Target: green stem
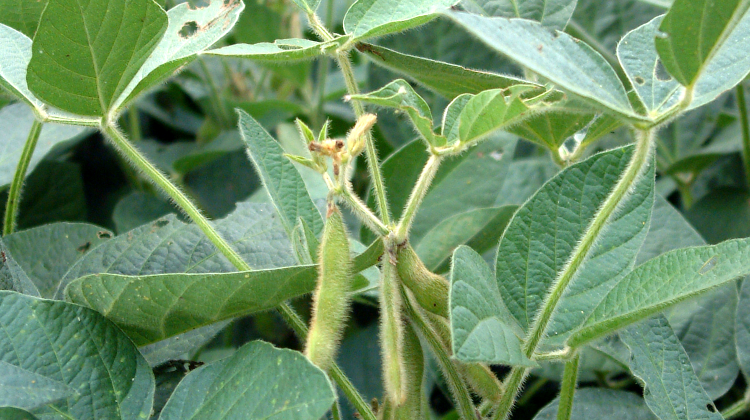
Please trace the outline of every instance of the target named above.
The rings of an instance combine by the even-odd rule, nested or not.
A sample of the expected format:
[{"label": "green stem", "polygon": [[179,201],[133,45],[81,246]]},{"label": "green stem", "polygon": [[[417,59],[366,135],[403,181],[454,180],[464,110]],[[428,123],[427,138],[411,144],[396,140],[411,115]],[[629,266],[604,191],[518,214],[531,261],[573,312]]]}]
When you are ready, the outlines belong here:
[{"label": "green stem", "polygon": [[[136,167],[142,171],[176,203],[191,219],[228,260],[240,271],[248,271],[252,269],[217,231],[183,192],[170,182],[168,178],[155,167],[130,144],[118,130],[110,126],[105,126],[101,128],[104,133],[112,142],[120,153],[132,162]],[[330,375],[340,387],[355,407],[359,410],[362,417],[368,420],[375,420],[374,414],[361,396],[335,363],[331,369]],[[304,342],[308,331],[307,326],[288,303],[282,303],[277,309],[299,338]]]},{"label": "green stem", "polygon": [[750,126],[748,122],[748,114],[745,96],[744,87],[741,82],[736,88],[736,94],[740,117],[740,121],[742,130],[743,154],[743,160],[746,179],[749,189],[750,187]]},{"label": "green stem", "polygon": [[389,229],[353,192],[349,181],[344,181],[348,184],[337,193],[337,196],[341,198],[344,202],[360,219],[364,223],[375,233],[382,236],[386,236],[390,233]]},{"label": "green stem", "polygon": [[414,218],[420,205],[427,193],[442,160],[442,157],[435,155],[431,155],[424,167],[420,176],[412,191],[396,230],[396,241],[400,243],[406,239]]},{"label": "green stem", "polygon": [[20,158],[9,190],[5,213],[3,229],[3,236],[13,233],[16,226],[22,189],[31,158],[34,152],[43,124],[36,119],[34,119]]},{"label": "green stem", "polygon": [[472,402],[470,394],[450,357],[448,349],[444,346],[440,337],[430,324],[422,310],[413,300],[413,299],[402,285],[401,291],[406,312],[416,328],[425,339],[432,350],[443,373],[446,381],[450,389],[456,404],[456,409],[461,419],[471,419],[476,418],[476,410]]},{"label": "green stem", "polygon": [[568,361],[565,365],[561,387],[557,416],[557,420],[570,420],[573,406],[573,400],[577,382],[577,378],[580,358],[580,354],[577,354],[572,360]]},{"label": "green stem", "polygon": [[[637,131],[636,149],[629,164],[620,179],[595,216],[581,240],[573,251],[571,259],[563,269],[558,279],[551,287],[551,291],[544,301],[542,307],[531,328],[524,345],[524,352],[529,358],[533,358],[535,352],[545,333],[550,320],[561,298],[569,283],[585,259],[608,220],[612,215],[621,201],[628,193],[631,187],[646,166],[654,141],[654,129]],[[507,419],[509,413],[523,380],[528,373],[526,368],[513,368],[504,387],[506,391],[495,413],[495,420]]]},{"label": "green stem", "polygon": [[735,418],[745,413],[750,410],[750,389],[749,387],[743,398],[725,409],[721,413],[722,417],[727,420]]},{"label": "green stem", "polygon": [[529,402],[534,395],[545,385],[550,381],[546,378],[539,377],[533,382],[518,400],[517,403],[520,406],[522,406]]},{"label": "green stem", "polygon": [[142,136],[140,126],[140,122],[137,109],[135,105],[133,105],[128,109],[128,113],[129,129],[131,138],[133,142],[139,142],[142,140]]}]

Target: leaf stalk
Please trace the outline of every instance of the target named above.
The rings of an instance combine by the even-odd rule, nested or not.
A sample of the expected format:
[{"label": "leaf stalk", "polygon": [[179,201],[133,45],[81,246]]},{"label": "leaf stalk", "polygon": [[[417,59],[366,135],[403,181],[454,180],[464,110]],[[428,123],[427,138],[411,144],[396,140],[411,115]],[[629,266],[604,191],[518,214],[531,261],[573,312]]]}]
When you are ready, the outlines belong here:
[{"label": "leaf stalk", "polygon": [[396,229],[396,241],[400,243],[404,241],[407,237],[417,211],[427,193],[442,160],[442,156],[432,154],[429,158],[413,189],[405,208],[402,216]]},{"label": "leaf stalk", "polygon": [[6,205],[3,228],[3,236],[13,233],[17,223],[18,214],[22,191],[24,182],[28,168],[39,138],[43,124],[38,119],[34,119],[25,144],[20,157],[9,191]]},{"label": "leaf stalk", "polygon": [[566,363],[564,369],[557,415],[557,420],[570,420],[572,412],[574,395],[576,387],[580,358],[580,354],[576,354],[573,359]]}]

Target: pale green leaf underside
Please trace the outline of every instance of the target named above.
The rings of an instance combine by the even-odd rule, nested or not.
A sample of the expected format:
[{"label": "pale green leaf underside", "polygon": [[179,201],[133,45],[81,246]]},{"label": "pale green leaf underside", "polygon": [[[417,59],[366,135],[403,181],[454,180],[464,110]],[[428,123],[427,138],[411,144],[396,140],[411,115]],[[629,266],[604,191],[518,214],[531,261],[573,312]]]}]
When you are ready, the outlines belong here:
[{"label": "pale green leaf underside", "polygon": [[70,388],[74,392],[52,408],[48,406],[35,409],[31,412],[41,418],[109,419],[135,420],[147,417],[151,412],[154,390],[154,379],[151,369],[132,343],[116,326],[97,313],[87,308],[62,302],[39,299],[11,292],[2,291],[0,297],[0,360],[61,383]]},{"label": "pale green leaf underside", "polygon": [[74,390],[61,382],[48,377],[0,360],[0,407],[11,406],[28,410],[51,403],[74,394]]},{"label": "pale green leaf underside", "polygon": [[350,35],[357,40],[385,35],[402,31],[425,23],[434,18],[436,14],[456,3],[457,0],[358,0],[350,7],[345,16],[343,24],[345,33]]},{"label": "pale green leaf underside", "polygon": [[167,14],[152,0],[50,0],[43,14],[33,42],[32,57],[28,67],[27,80],[30,88],[39,99],[62,110],[81,115],[92,116],[106,115],[158,43],[167,26]]},{"label": "pale green leaf underside", "polygon": [[286,349],[278,349],[267,343],[255,341],[243,346],[229,357],[194,370],[183,379],[177,387],[161,413],[160,420],[182,420],[199,419],[204,420],[237,419],[318,420],[329,410],[335,399],[334,390],[325,373],[313,365],[301,353]]},{"label": "pale green leaf underside", "polygon": [[[620,420],[657,420],[649,410],[642,398],[630,392],[601,388],[589,388],[576,389],[573,402],[573,410],[570,418],[576,420],[601,420],[605,419]],[[533,420],[556,420],[559,402],[558,397],[545,407],[535,416]]]},{"label": "pale green leaf underside", "polygon": [[27,73],[27,68],[32,56],[32,40],[22,33],[0,23],[0,54],[3,58],[0,62],[0,85],[9,90],[12,94],[28,103],[35,108],[39,108],[44,104],[29,90],[26,79]]},{"label": "pale green leaf underside", "polygon": [[531,360],[524,354],[520,337],[523,333],[504,304],[501,293],[490,269],[480,255],[467,247],[459,246],[454,253],[451,274],[450,314],[453,354],[458,359],[465,362],[482,362],[515,366],[533,367],[537,364]]},{"label": "pale green leaf underside", "polygon": [[664,113],[679,103],[685,90],[676,80],[671,77],[659,74],[659,59],[654,42],[662,17],[660,16],[626,34],[618,45],[617,50],[618,58],[628,78],[631,82],[635,91],[646,109],[650,117],[654,118]]},{"label": "pale green leaf underside", "polygon": [[563,30],[572,16],[578,0],[474,0],[465,2],[464,5],[469,12],[486,16],[491,16],[513,18],[523,18],[539,22],[544,26],[554,29]]},{"label": "pale green leaf underside", "polygon": [[153,343],[196,328],[236,317],[274,308],[284,301],[312,292],[315,286],[317,267],[310,265],[267,270],[216,274],[167,274],[147,276],[126,276],[107,274],[97,274],[79,279],[70,283],[66,289],[66,300],[93,308],[115,323],[139,346]]},{"label": "pale green leaf underside", "polygon": [[288,234],[292,232],[298,218],[302,218],[317,235],[323,230],[323,220],[308,192],[302,178],[292,162],[284,156],[284,152],[280,144],[254,119],[248,114],[240,110],[239,115],[240,132],[247,145],[248,154],[252,160],[265,186],[269,196],[280,217],[283,226]]},{"label": "pale green leaf underside", "polygon": [[349,37],[343,37],[331,42],[317,42],[304,39],[287,39],[277,40],[273,43],[267,42],[255,44],[235,44],[207,51],[203,54],[209,55],[226,56],[252,59],[258,61],[283,63],[292,61],[312,59],[325,54],[328,48],[335,48],[342,40]]},{"label": "pale green leaf underside", "polygon": [[119,109],[125,106],[141,93],[163,81],[178,69],[194,59],[204,50],[212,45],[232,29],[244,7],[242,0],[211,0],[207,6],[193,9],[188,3],[182,3],[172,8],[167,12],[168,24],[166,31],[156,47],[134,76],[125,89],[115,101],[114,108]]},{"label": "pale green leaf underside", "polygon": [[640,118],[631,107],[625,89],[612,68],[602,56],[585,43],[576,40],[567,34],[548,29],[538,23],[522,19],[491,18],[459,12],[446,12],[448,16],[470,33],[492,48],[553,82],[560,88],[589,99],[619,114],[630,117]]},{"label": "pale green leaf underside", "polygon": [[631,359],[630,366],[631,372],[645,383],[645,400],[650,409],[662,420],[724,419],[714,406],[710,397],[706,394],[694,372],[687,355],[674,332],[665,318],[661,315],[629,327],[620,333],[621,340],[631,349]]},{"label": "pale green leaf underside", "polygon": [[740,239],[723,242],[717,245],[679,249],[668,252],[650,260],[637,267],[614,286],[597,306],[579,331],[575,332],[569,341],[571,345],[578,345],[609,333],[660,311],[669,306],[689,298],[744,275],[750,274],[750,239]]}]

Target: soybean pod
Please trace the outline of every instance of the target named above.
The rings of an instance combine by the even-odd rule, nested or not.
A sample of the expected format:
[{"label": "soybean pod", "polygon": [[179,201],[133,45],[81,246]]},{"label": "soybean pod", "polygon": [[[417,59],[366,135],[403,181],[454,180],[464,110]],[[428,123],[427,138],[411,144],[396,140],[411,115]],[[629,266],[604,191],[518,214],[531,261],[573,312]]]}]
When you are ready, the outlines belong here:
[{"label": "soybean pod", "polygon": [[407,245],[398,253],[398,273],[401,278],[404,285],[410,290],[421,307],[434,314],[447,318],[448,316],[448,299],[450,287],[449,282],[443,277],[433,273],[427,269],[412,247]]}]

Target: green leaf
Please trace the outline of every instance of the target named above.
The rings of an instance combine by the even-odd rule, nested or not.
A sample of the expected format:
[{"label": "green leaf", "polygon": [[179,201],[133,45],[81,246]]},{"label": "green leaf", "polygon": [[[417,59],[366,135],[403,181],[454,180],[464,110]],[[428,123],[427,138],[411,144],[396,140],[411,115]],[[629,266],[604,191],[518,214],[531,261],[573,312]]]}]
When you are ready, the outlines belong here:
[{"label": "green leaf", "polygon": [[316,266],[308,265],[256,271],[214,274],[162,274],[146,276],[126,276],[110,274],[96,274],[73,281],[66,287],[66,300],[95,309],[120,327],[139,346],[150,344],[205,325],[274,308],[285,301],[314,291],[317,275]]},{"label": "green leaf", "polygon": [[522,18],[539,22],[544,26],[554,29],[563,30],[572,16],[577,4],[577,0],[502,0],[498,1],[488,0],[477,0],[465,3],[467,11],[480,15],[513,18]]},{"label": "green leaf", "polygon": [[671,205],[667,200],[657,193],[655,197],[650,226],[647,236],[638,254],[636,261],[637,265],[663,254],[663,253],[687,246],[699,246],[707,244],[700,235],[678,210]]},{"label": "green leaf", "polygon": [[37,420],[38,418],[30,413],[24,410],[12,407],[0,407],[0,418],[7,420]]},{"label": "green leaf", "polygon": [[63,110],[86,116],[104,116],[108,114],[119,97],[158,44],[167,26],[167,14],[152,0],[107,0],[103,1],[81,0],[49,0],[34,38],[32,54],[27,76],[29,87],[41,100]]},{"label": "green leaf", "polygon": [[[32,40],[22,33],[17,31],[10,27],[0,24],[0,53],[4,58],[0,63],[0,86],[5,88],[14,96],[25,101],[33,107],[38,109],[42,107],[43,103],[29,90],[26,79],[27,73],[27,68],[32,55]],[[1,2],[0,8],[4,7],[7,2]],[[36,1],[29,4],[38,4]]]},{"label": "green leaf", "polygon": [[659,27],[660,32],[655,39],[656,49],[664,66],[674,78],[689,89],[694,89],[693,98],[690,107],[695,108],[711,101],[744,79],[750,70],[750,60],[744,48],[745,40],[750,32],[750,2],[743,0],[675,0]]},{"label": "green leaf", "polygon": [[73,395],[75,391],[63,383],[48,377],[0,360],[0,406],[10,406],[29,410],[37,407],[46,405]]},{"label": "green leaf", "polygon": [[441,270],[457,246],[465,244],[481,254],[496,245],[505,228],[518,206],[510,205],[500,207],[482,208],[456,214],[443,220],[425,234],[415,250],[427,268],[431,270]]},{"label": "green leaf", "polygon": [[[3,133],[3,139],[0,143],[0,187],[9,184],[12,180],[35,117],[32,111],[27,105],[19,103],[0,108],[0,133]],[[56,145],[75,138],[86,132],[84,127],[54,124],[44,124],[33,155],[29,163],[27,173],[31,173],[44,156]]]},{"label": "green leaf", "polygon": [[318,420],[329,410],[335,399],[334,390],[325,373],[313,365],[300,353],[286,349],[278,349],[269,344],[257,341],[245,345],[229,357],[194,370],[183,379],[177,387],[161,413],[160,420],[172,420],[196,418],[209,420],[259,418],[285,420]]},{"label": "green leaf", "polygon": [[660,16],[630,32],[623,37],[617,48],[617,55],[622,66],[636,93],[645,107],[650,118],[654,119],[678,105],[685,90],[677,81],[667,75],[660,74],[660,63],[655,44],[655,39],[658,33],[658,28],[662,20]]},{"label": "green leaf", "polygon": [[193,330],[139,348],[140,352],[152,367],[160,365],[171,360],[182,358],[186,354],[191,354],[205,345],[215,338],[231,321],[227,320],[197,328]]},{"label": "green leaf", "polygon": [[137,191],[125,196],[115,205],[112,216],[115,226],[115,231],[119,234],[121,234],[165,216],[176,211],[175,207],[167,201],[153,195],[142,192]]},{"label": "green leaf", "polygon": [[40,20],[42,13],[49,0],[43,0],[30,2],[22,0],[6,0],[0,3],[0,23],[8,26],[22,33],[28,37],[33,38]]},{"label": "green leaf", "polygon": [[631,372],[645,383],[644,398],[651,411],[662,420],[715,419],[722,419],[711,399],[702,388],[690,364],[688,357],[664,316],[657,316],[623,330],[620,334],[623,341],[631,350],[631,359],[630,366]]},{"label": "green leaf", "polygon": [[[594,215],[615,186],[629,162],[634,148],[630,146],[599,154],[567,168],[549,181],[515,213],[500,242],[496,263],[497,283],[507,306],[524,330],[529,328],[552,284],[566,266],[576,245],[585,234]],[[599,237],[564,293],[550,322],[547,341],[551,345],[558,345],[571,330],[581,324],[606,292],[631,269],[638,251],[647,233],[653,201],[654,177],[654,165],[650,165],[645,173],[633,186],[632,193],[622,200],[616,213],[608,219]]]},{"label": "green leaf", "polygon": [[394,108],[404,112],[408,115],[410,120],[416,129],[429,146],[436,147],[445,145],[445,139],[437,135],[433,131],[433,118],[430,108],[423,98],[418,94],[414,90],[409,83],[401,79],[398,79],[375,91],[365,94],[349,95],[350,99],[385,107]]},{"label": "green leaf", "polygon": [[511,76],[484,71],[474,70],[458,65],[402,53],[380,46],[362,43],[357,45],[357,49],[365,54],[376,64],[398,73],[405,75],[422,85],[450,99],[454,98],[464,93],[477,94],[487,89],[506,88],[514,85],[532,83]]},{"label": "green leaf", "polygon": [[0,238],[0,260],[3,264],[0,264],[0,290],[10,290],[37,297],[40,296],[39,291],[20,265],[16,261],[11,251],[6,246],[2,238]]},{"label": "green leaf", "polygon": [[433,19],[442,10],[455,4],[457,0],[409,0],[405,1],[393,0],[357,0],[348,10],[344,19],[343,24],[345,33],[352,35],[354,40],[358,40],[385,35],[398,32],[421,25]]},{"label": "green leaf", "polygon": [[319,42],[303,39],[280,39],[273,42],[265,42],[254,44],[236,44],[207,51],[204,54],[211,55],[224,56],[253,59],[257,61],[273,63],[286,63],[291,61],[306,60],[312,59],[325,54],[328,49],[334,49],[342,44],[349,37],[342,37],[330,42]]},{"label": "green leaf", "polygon": [[617,283],[598,304],[581,328],[570,337],[569,344],[574,347],[624,327],[659,312],[672,305],[698,295],[720,285],[750,273],[750,239],[739,239],[724,242],[717,245],[678,249],[663,254],[640,265]]},{"label": "green leaf", "polygon": [[315,11],[318,7],[320,3],[320,0],[291,0],[300,7],[304,11],[308,13],[308,14],[312,13],[316,12]]},{"label": "green leaf", "polygon": [[18,265],[31,280],[34,284],[43,298],[52,298],[60,281],[68,270],[72,266],[88,252],[113,237],[112,233],[97,226],[79,223],[55,223],[17,232],[2,238],[7,250],[13,255]]},{"label": "green leaf", "polygon": [[750,282],[746,280],[742,284],[740,290],[735,321],[735,330],[737,357],[742,372],[746,379],[750,376]]},{"label": "green leaf", "polygon": [[284,156],[284,152],[280,145],[248,114],[240,110],[239,115],[240,132],[247,145],[248,154],[252,160],[280,217],[282,224],[289,235],[300,216],[316,234],[322,233],[323,225],[322,217],[312,201],[304,183],[299,173],[292,163]]},{"label": "green leaf", "polygon": [[[630,392],[600,388],[584,388],[575,390],[571,420],[599,420],[607,418],[622,420],[657,420],[655,416],[651,413],[642,398]],[[558,397],[546,406],[535,416],[533,420],[556,420],[559,402]]]},{"label": "green leaf", "polygon": [[158,44],[129,82],[127,86],[115,101],[114,108],[120,110],[134,100],[138,95],[162,82],[180,68],[186,65],[230,31],[237,21],[244,7],[242,0],[211,0],[207,6],[199,8],[191,8],[188,3],[179,4],[167,11],[168,23],[167,28]]},{"label": "green leaf", "polygon": [[[72,280],[92,274],[104,273],[126,275],[156,275],[168,273],[213,273],[232,272],[237,269],[214,247],[197,226],[181,222],[173,214],[116,237],[93,249],[76,263],[65,275],[56,294],[56,298],[61,298],[64,287]],[[224,219],[216,221],[214,225],[217,230],[253,268],[258,269],[290,266],[295,264],[290,245],[272,207],[266,204],[239,203],[237,210]]]},{"label": "green leaf", "polygon": [[492,48],[551,81],[560,88],[593,101],[618,114],[633,118],[640,118],[631,107],[625,89],[612,68],[603,57],[589,46],[564,33],[551,30],[537,23],[521,19],[490,18],[459,12],[448,12],[447,15],[466,30]]},{"label": "green leaf", "polygon": [[523,353],[521,338],[523,332],[505,306],[501,293],[490,269],[480,255],[466,246],[459,246],[454,253],[451,274],[450,317],[453,353],[455,357],[464,362],[481,362],[516,366],[533,367],[538,366]]},{"label": "green leaf", "polygon": [[74,418],[142,419],[150,415],[154,392],[154,379],[151,369],[132,343],[116,326],[97,313],[87,308],[62,302],[39,299],[11,292],[0,292],[0,329],[4,330],[0,337],[0,352],[5,362],[63,384],[74,392],[61,402],[32,410],[34,415],[51,419]]},{"label": "green leaf", "polygon": [[710,243],[717,243],[726,239],[750,237],[750,195],[745,189],[724,188],[715,189],[702,198],[686,213],[686,217],[691,223],[706,239]]},{"label": "green leaf", "polygon": [[547,157],[537,157],[535,158],[521,159],[511,162],[506,178],[497,196],[495,203],[496,206],[512,204],[515,205],[520,205],[527,201],[547,181],[560,171],[559,167]]}]

